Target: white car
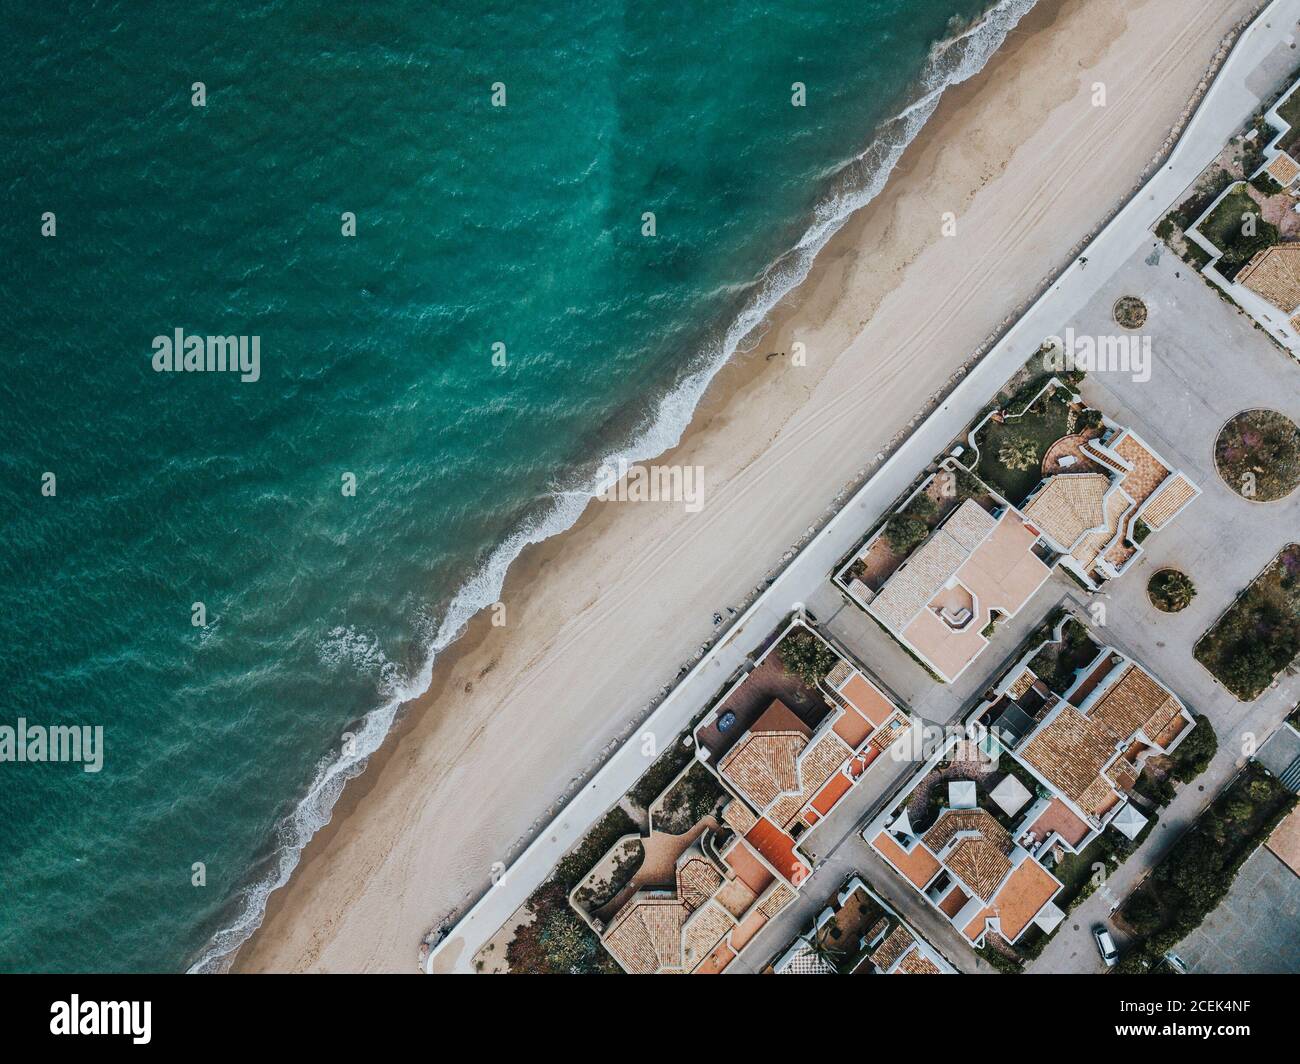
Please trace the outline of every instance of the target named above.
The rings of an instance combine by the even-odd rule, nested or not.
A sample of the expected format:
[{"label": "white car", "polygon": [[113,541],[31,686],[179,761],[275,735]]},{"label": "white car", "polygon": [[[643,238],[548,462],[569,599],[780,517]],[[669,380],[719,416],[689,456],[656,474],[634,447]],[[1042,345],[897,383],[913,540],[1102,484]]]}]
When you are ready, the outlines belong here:
[{"label": "white car", "polygon": [[1094,938],[1102,958],[1107,967],[1113,967],[1118,959],[1118,953],[1111,935],[1103,925],[1098,925],[1093,928]]}]

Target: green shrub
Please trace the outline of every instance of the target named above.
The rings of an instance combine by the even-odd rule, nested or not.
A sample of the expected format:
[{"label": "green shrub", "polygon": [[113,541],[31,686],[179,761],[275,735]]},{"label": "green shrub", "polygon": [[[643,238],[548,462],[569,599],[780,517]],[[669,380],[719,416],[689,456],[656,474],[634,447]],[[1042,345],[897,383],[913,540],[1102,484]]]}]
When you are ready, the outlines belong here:
[{"label": "green shrub", "polygon": [[1014,471],[1027,471],[1039,463],[1038,449],[1035,441],[1023,434],[1009,435],[1001,444],[998,451],[998,459],[1007,468]]},{"label": "green shrub", "polygon": [[1199,716],[1190,732],[1171,755],[1174,765],[1171,774],[1172,778],[1183,783],[1189,782],[1202,773],[1207,768],[1217,752],[1217,737],[1207,717]]},{"label": "green shrub", "polygon": [[798,677],[810,687],[816,687],[839,661],[839,657],[833,649],[807,631],[795,630],[780,644],[779,655],[784,671]]},{"label": "green shrub", "polygon": [[[1184,573],[1170,569],[1164,569],[1154,574],[1148,583],[1148,592],[1152,601],[1158,609],[1168,613],[1178,612],[1190,605],[1196,594],[1196,590],[1192,581]],[[1142,527],[1135,535],[1138,543],[1146,537],[1143,533],[1144,525],[1139,522]]]},{"label": "green shrub", "polygon": [[884,532],[884,537],[891,550],[896,554],[906,556],[929,537],[930,530],[927,522],[903,512],[890,518]]}]

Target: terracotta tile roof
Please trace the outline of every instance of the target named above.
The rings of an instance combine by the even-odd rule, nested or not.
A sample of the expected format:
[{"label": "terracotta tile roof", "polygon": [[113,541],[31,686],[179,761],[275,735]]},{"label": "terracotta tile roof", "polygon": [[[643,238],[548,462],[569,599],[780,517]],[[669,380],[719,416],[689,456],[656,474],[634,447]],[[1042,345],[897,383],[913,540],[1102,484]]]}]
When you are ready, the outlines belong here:
[{"label": "terracotta tile roof", "polygon": [[1115,796],[1113,787],[1108,777],[1099,773],[1088,786],[1075,800],[1077,805],[1086,812],[1099,819],[1110,806],[1114,804]]},{"label": "terracotta tile roof", "polygon": [[1235,280],[1288,315],[1294,313],[1300,305],[1300,244],[1284,244],[1272,246],[1257,253],[1237,275]]},{"label": "terracotta tile roof", "polygon": [[[935,824],[923,837],[926,846],[942,860],[943,864],[982,900],[989,901],[1011,868],[1009,856],[1013,848],[1012,840],[1004,828],[985,810],[946,810]],[[945,848],[955,840],[955,844],[945,853]]]},{"label": "terracotta tile roof", "polygon": [[743,836],[757,823],[758,817],[740,798],[733,798],[724,808],[722,812],[722,820],[734,829],[737,834]]},{"label": "terracotta tile roof", "polygon": [[690,916],[686,922],[681,938],[682,966],[688,972],[707,957],[718,943],[731,931],[737,921],[717,903],[710,903]]},{"label": "terracotta tile roof", "polygon": [[[637,974],[690,971],[708,959],[720,942],[737,927],[742,916],[757,929],[794,897],[793,892],[778,882],[756,906],[757,895],[739,879],[727,880],[715,865],[697,849],[688,852],[676,869],[676,891],[640,890],[615,915],[601,937],[603,944],[627,971]],[[734,951],[738,951],[745,942],[733,940]],[[717,966],[724,965],[731,955],[720,962],[709,962]]]},{"label": "terracotta tile roof", "polygon": [[942,526],[944,532],[957,542],[959,546],[969,553],[973,551],[990,535],[997,524],[997,519],[987,510],[972,499],[967,499],[947,517]]},{"label": "terracotta tile roof", "polygon": [[1105,775],[1119,790],[1126,791],[1130,789],[1136,784],[1139,774],[1137,767],[1125,758],[1119,758],[1105,770]]},{"label": "terracotta tile roof", "polygon": [[895,974],[927,975],[944,973],[926,956],[916,947],[908,952],[895,970]]},{"label": "terracotta tile roof", "polygon": [[1140,506],[1170,475],[1171,471],[1159,456],[1127,428],[1119,439],[1115,441],[1113,448],[1131,467],[1124,477],[1124,491]]},{"label": "terracotta tile roof", "polygon": [[850,663],[841,658],[826,676],[827,685],[836,690],[853,676],[856,671]]},{"label": "terracotta tile roof", "polygon": [[829,730],[799,758],[798,771],[802,785],[795,793],[780,795],[766,811],[766,815],[780,827],[785,828],[794,820],[822,786],[849,757],[853,751],[833,730]]},{"label": "terracotta tile roof", "polygon": [[1060,546],[1068,549],[1074,546],[1087,531],[1105,524],[1104,499],[1110,484],[1109,477],[1099,473],[1081,473],[1077,474],[1059,474],[1048,478],[1035,496],[1023,509],[1024,516]]},{"label": "terracotta tile roof", "polygon": [[900,631],[924,608],[934,595],[957,571],[970,553],[941,528],[911,554],[903,566],[890,577],[869,606],[869,610],[888,626]]},{"label": "terracotta tile roof", "polygon": [[945,858],[944,864],[982,900],[990,900],[1012,866],[1008,855],[982,837],[968,837],[960,839]]},{"label": "terracotta tile roof", "polygon": [[910,725],[907,719],[903,714],[896,714],[872,735],[870,745],[882,751],[886,749],[909,731]]},{"label": "terracotta tile roof", "polygon": [[1128,469],[1121,459],[1110,451],[1099,439],[1093,438],[1084,442],[1083,449],[1089,459],[1118,474],[1123,475]]},{"label": "terracotta tile roof", "polygon": [[1115,540],[1128,513],[1135,508],[1131,499],[1122,488],[1112,492],[1105,500],[1106,517],[1102,528],[1086,536],[1072,551],[1072,555],[1085,570],[1090,570],[1098,555]]},{"label": "terracotta tile roof", "polygon": [[1154,530],[1161,528],[1170,519],[1189,501],[1198,494],[1197,489],[1181,472],[1166,481],[1151,499],[1142,514],[1143,521]]},{"label": "terracotta tile roof", "polygon": [[1266,166],[1266,172],[1284,188],[1290,185],[1300,173],[1300,165],[1286,152],[1282,151]]},{"label": "terracotta tile roof", "polygon": [[677,898],[660,898],[637,895],[620,911],[602,938],[606,947],[625,969],[634,974],[651,974],[662,971],[681,971],[681,933],[688,911]]},{"label": "terracotta tile roof", "polygon": [[775,915],[795,898],[794,892],[783,883],[776,882],[758,907],[758,911],[770,920]]},{"label": "terracotta tile roof", "polygon": [[1144,670],[1131,662],[1089,712],[1089,717],[1109,732],[1113,741],[1126,740],[1142,729],[1149,739],[1159,733],[1182,709],[1177,699]]},{"label": "terracotta tile roof", "polygon": [[1082,714],[1067,703],[1063,703],[1057,715],[1035,733],[1019,752],[1021,758],[1088,814],[1096,815],[1098,794],[1095,788],[1098,781],[1108,794],[1109,786],[1100,775],[1102,769],[1115,753],[1116,742],[1112,734],[1098,722]]},{"label": "terracotta tile roof", "polygon": [[1009,941],[1018,937],[1028,924],[1051,899],[1060,888],[1060,883],[1035,860],[1027,859],[1018,866],[1005,883],[994,902],[1002,935]]},{"label": "terracotta tile roof", "polygon": [[693,910],[698,908],[714,894],[724,881],[724,877],[712,863],[700,854],[689,858],[678,866],[676,876],[679,897],[688,908]]},{"label": "terracotta tile roof", "polygon": [[719,762],[718,772],[759,810],[765,809],[779,794],[799,790],[798,758],[808,744],[811,734],[807,726],[779,701],[774,701],[749,730]]},{"label": "terracotta tile roof", "polygon": [[1163,749],[1168,749],[1172,742],[1181,735],[1185,729],[1192,726],[1181,714],[1172,718],[1168,725],[1161,730],[1159,734],[1150,736],[1154,743]]},{"label": "terracotta tile roof", "polygon": [[911,933],[900,923],[869,956],[869,960],[883,972],[888,972],[895,962],[909,949],[915,945],[915,940]]},{"label": "terracotta tile roof", "polygon": [[1009,688],[1008,692],[1013,699],[1018,700],[1031,688],[1037,678],[1036,674],[1026,667]]},{"label": "terracotta tile roof", "polygon": [[965,831],[978,831],[1005,852],[1009,853],[1013,847],[1010,836],[987,811],[981,809],[965,810],[949,810],[944,811],[934,825],[923,834],[923,842],[934,854],[940,854],[944,847],[958,834]]}]

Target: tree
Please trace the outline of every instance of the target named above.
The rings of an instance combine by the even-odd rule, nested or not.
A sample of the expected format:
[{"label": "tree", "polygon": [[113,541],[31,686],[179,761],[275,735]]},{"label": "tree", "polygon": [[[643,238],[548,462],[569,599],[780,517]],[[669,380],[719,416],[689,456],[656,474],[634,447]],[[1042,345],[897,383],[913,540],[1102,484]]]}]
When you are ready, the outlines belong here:
[{"label": "tree", "polygon": [[907,515],[923,519],[932,517],[937,513],[938,507],[934,499],[927,492],[922,492],[914,497],[907,505],[904,511]]},{"label": "tree", "polygon": [[1157,606],[1167,612],[1177,612],[1189,606],[1196,594],[1194,584],[1186,574],[1175,570],[1164,570],[1152,578],[1151,586],[1152,598]]},{"label": "tree", "polygon": [[1014,434],[1007,437],[1002,443],[998,452],[999,461],[1010,470],[1017,471],[1029,470],[1039,462],[1037,446],[1031,438],[1023,434]]},{"label": "tree", "polygon": [[829,925],[814,934],[813,938],[808,941],[811,952],[821,960],[839,972],[841,961],[846,954],[846,950],[832,944],[829,933],[830,929]]},{"label": "tree", "polygon": [[1194,727],[1173,753],[1175,763],[1171,775],[1180,782],[1188,782],[1197,776],[1207,768],[1217,751],[1217,737],[1208,719],[1202,716],[1197,718]]},{"label": "tree", "polygon": [[815,687],[838,663],[839,657],[827,644],[806,631],[792,633],[781,645],[779,653],[784,670],[798,677],[811,687]]},{"label": "tree", "polygon": [[1267,646],[1256,644],[1239,649],[1223,667],[1223,677],[1227,686],[1236,694],[1252,699],[1271,683],[1277,670],[1272,652]]},{"label": "tree", "polygon": [[884,531],[884,537],[891,550],[896,554],[903,556],[907,555],[929,537],[929,527],[924,521],[905,513],[891,517]]},{"label": "tree", "polygon": [[1138,890],[1129,899],[1123,910],[1124,920],[1140,933],[1149,934],[1160,926],[1162,919],[1162,911],[1158,902],[1147,890]]}]

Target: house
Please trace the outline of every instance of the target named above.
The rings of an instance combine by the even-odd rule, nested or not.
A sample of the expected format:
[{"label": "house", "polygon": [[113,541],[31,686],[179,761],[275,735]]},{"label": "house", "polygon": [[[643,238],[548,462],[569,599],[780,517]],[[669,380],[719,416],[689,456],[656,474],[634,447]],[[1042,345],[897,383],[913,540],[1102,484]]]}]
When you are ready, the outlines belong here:
[{"label": "house", "polygon": [[1300,175],[1300,163],[1296,162],[1288,152],[1279,150],[1272,160],[1265,163],[1257,173],[1265,173],[1277,183],[1284,190],[1290,189]]},{"label": "house", "polygon": [[1300,243],[1274,245],[1257,252],[1236,275],[1235,282],[1243,286],[1283,313],[1292,329],[1300,330]]},{"label": "house", "polygon": [[[911,719],[876,684],[802,619],[796,619],[760,658],[755,668],[741,678],[695,728],[697,757],[716,774],[732,798],[722,810],[723,821],[756,852],[767,867],[796,889],[812,871],[812,860],[799,850],[798,840],[828,815],[891,745],[908,732]],[[798,690],[781,668],[780,650],[787,639],[815,640],[832,663],[814,689]],[[769,694],[780,689],[791,703]]]},{"label": "house", "polygon": [[[1258,252],[1231,279],[1218,269],[1223,251],[1200,230],[1201,226],[1241,184],[1234,183],[1224,190],[1186,231],[1185,237],[1209,255],[1211,260],[1201,269],[1203,276],[1226,293],[1272,338],[1284,347],[1295,357],[1300,358],[1300,247],[1294,244],[1278,244]],[[1263,163],[1247,177],[1251,184],[1262,189],[1259,178],[1266,176],[1274,182],[1294,201],[1300,198],[1300,164],[1292,154],[1298,141],[1292,122],[1296,115],[1297,90],[1300,82],[1295,82],[1266,113],[1267,123],[1278,131],[1263,149]]]},{"label": "house", "polygon": [[991,512],[973,499],[965,499],[873,594],[863,586],[856,596],[868,612],[940,677],[950,682],[962,674],[989,643],[988,630],[998,616],[1013,617],[1050,576],[1050,569],[1035,551],[1039,537],[1014,507],[1002,506]]},{"label": "house", "polygon": [[[876,760],[911,727],[909,718],[877,685],[801,618],[796,618],[775,637],[751,670],[737,680],[692,732],[696,761],[720,780],[726,796],[719,818],[705,817],[680,844],[669,876],[638,888],[636,878],[600,912],[592,913],[570,900],[620,966],[632,974],[723,972],[759,930],[789,902],[812,871],[813,861],[797,847],[799,838],[829,814]],[[811,641],[828,668],[815,687],[786,669],[780,653],[787,640]],[[601,860],[607,861],[624,839]]]},{"label": "house", "polygon": [[738,836],[722,839],[708,832],[677,858],[672,889],[640,889],[621,907],[606,926],[594,926],[604,946],[624,970],[632,974],[719,973],[727,967],[759,929],[795,897],[792,889],[776,877]]},{"label": "house", "polygon": [[1123,574],[1141,556],[1144,536],[1165,527],[1200,494],[1200,489],[1130,429],[1108,423],[1103,435],[1079,441],[1069,468],[1054,468],[1021,506],[1022,518],[1060,558],[1060,563],[1090,588]]},{"label": "house", "polygon": [[1014,943],[1035,926],[1050,934],[1065,915],[1052,902],[1063,885],[988,808],[954,809],[942,804],[928,824],[918,820],[910,806],[925,800],[940,761],[989,763],[988,757],[973,743],[954,735],[947,740],[894,802],[862,832],[865,840],[973,946],[982,946],[989,930]]},{"label": "house", "polygon": [[798,938],[772,965],[772,974],[831,974],[839,972],[854,974],[959,974],[946,958],[907,923],[857,875],[853,875],[818,916],[810,930]]},{"label": "house", "polygon": [[[1062,838],[1075,853],[1111,823],[1132,839],[1142,830],[1147,818],[1127,799],[1149,757],[1171,753],[1192,730],[1195,719],[1179,699],[1145,669],[1112,647],[1104,646],[1079,670],[1063,696],[1052,691],[1030,666],[1041,647],[1022,658],[970,720],[987,726],[1003,749],[1049,791],[1052,799],[1038,802],[1031,812],[1046,812],[1053,803],[1059,808],[1041,825],[1028,823],[1024,842],[1039,851]],[[1079,622],[1068,619],[1057,628],[1056,643],[1060,642],[1065,625]]]},{"label": "house", "polygon": [[[1056,899],[1063,886],[1052,869],[1064,855],[1081,853],[1108,826],[1135,840],[1149,821],[1132,792],[1149,757],[1171,753],[1191,732],[1195,719],[1178,698],[1146,670],[1114,648],[1094,643],[1076,619],[1064,618],[1048,641],[1021,657],[967,719],[966,737],[952,735],[863,833],[869,844],[973,945],[982,945],[991,929],[1012,944],[1036,927],[1049,935],[1064,917]],[[1034,671],[1033,663],[1057,661],[1047,651],[1065,650],[1067,642],[1078,663],[1061,695]],[[975,809],[952,796],[968,793],[968,784],[976,789]]]}]

